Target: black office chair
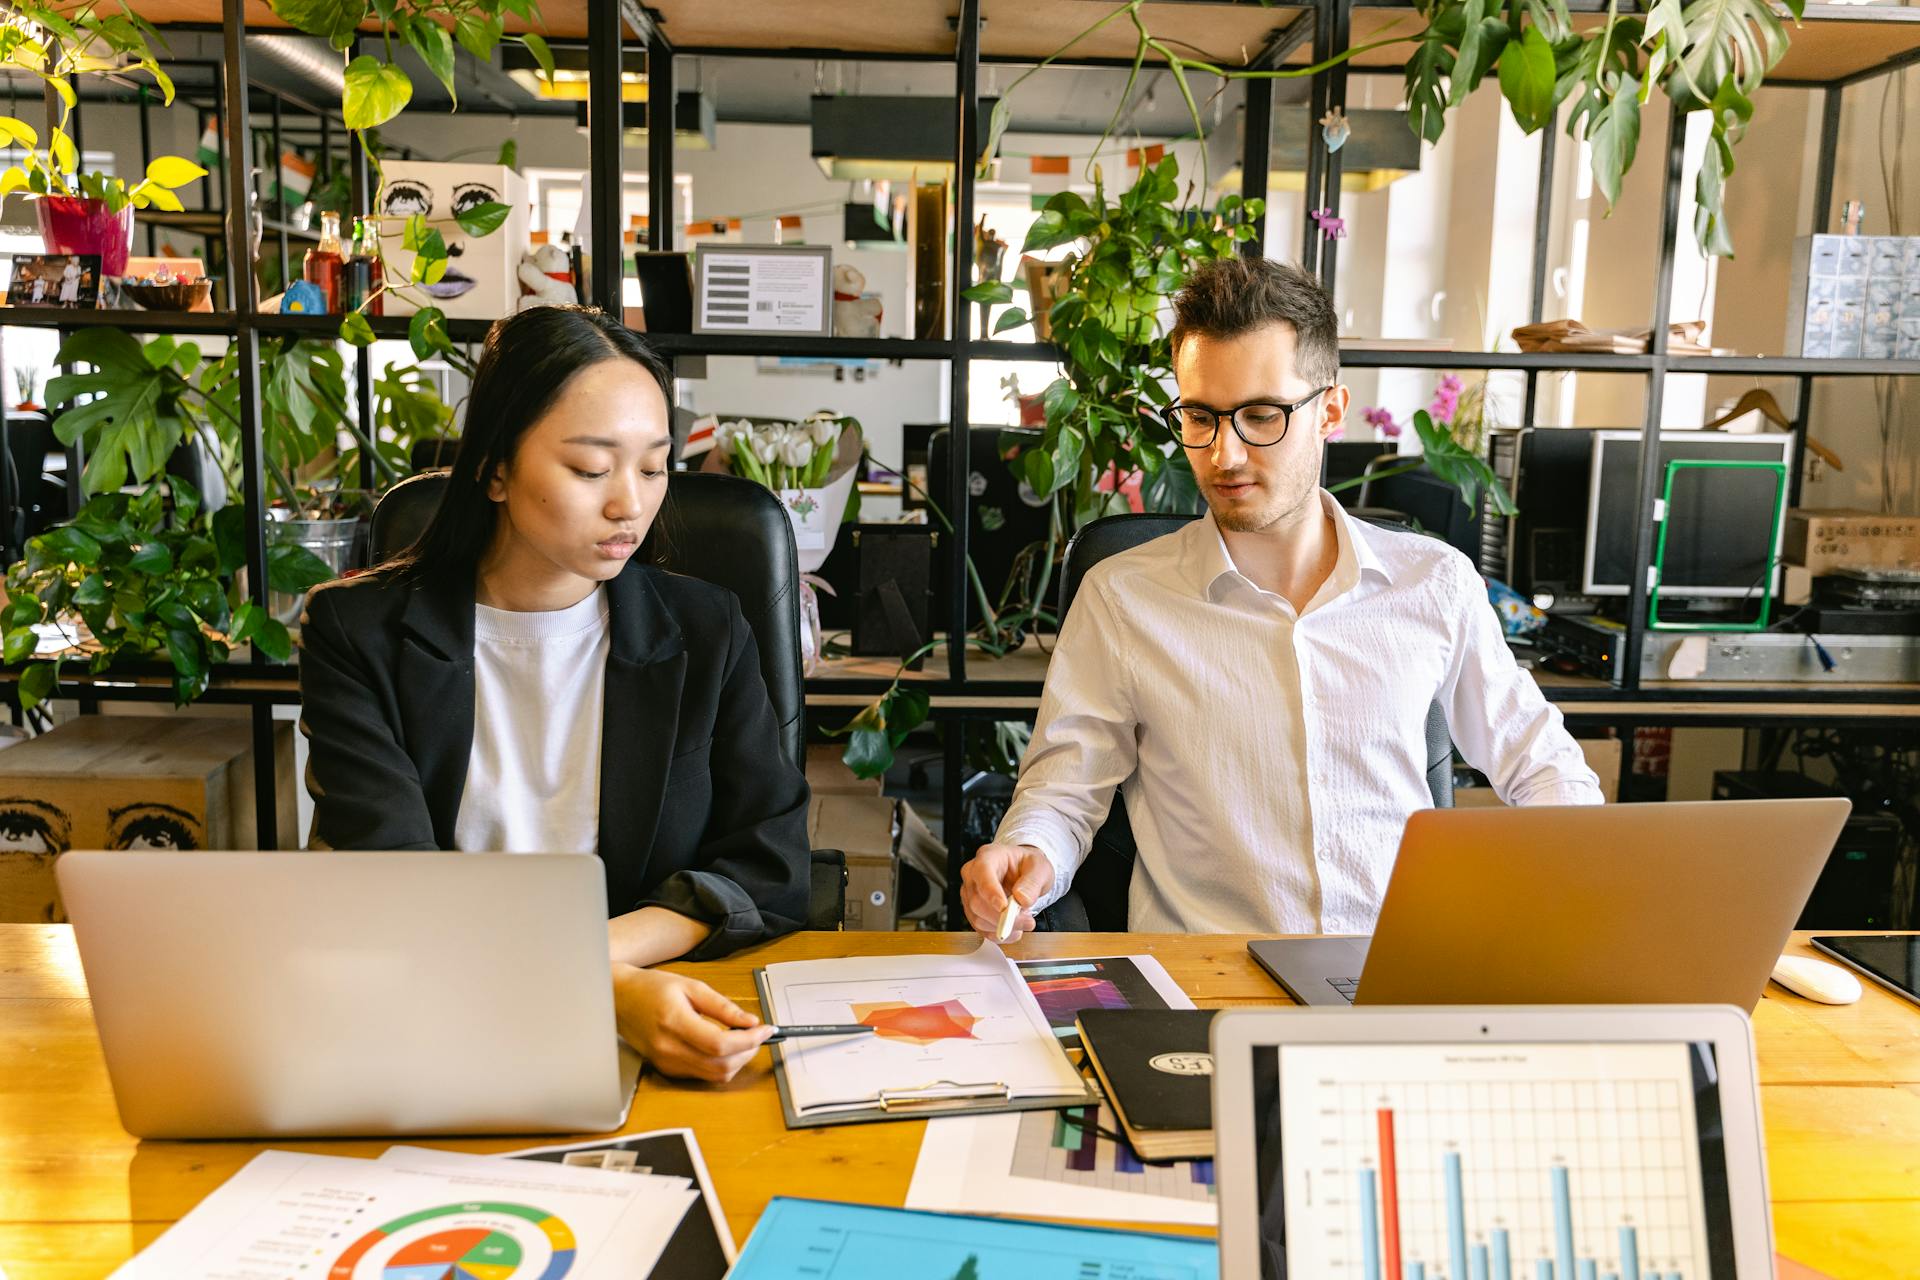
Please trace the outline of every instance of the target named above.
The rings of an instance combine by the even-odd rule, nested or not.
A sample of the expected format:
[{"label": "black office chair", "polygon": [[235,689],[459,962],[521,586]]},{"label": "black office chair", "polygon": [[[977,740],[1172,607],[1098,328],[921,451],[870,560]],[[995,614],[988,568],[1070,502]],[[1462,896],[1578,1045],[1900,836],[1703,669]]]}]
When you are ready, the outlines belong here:
[{"label": "black office chair", "polygon": [[46,414],[31,411],[9,410],[0,421],[0,553],[7,565],[25,556],[25,541],[43,532],[65,514],[64,485],[46,473],[45,461],[48,455],[61,447]]},{"label": "black office chair", "polygon": [[[779,724],[781,743],[797,768],[805,769],[804,689],[800,655],[797,558],[791,524],[779,501],[767,489],[740,478],[717,473],[675,472],[668,477],[668,498],[639,554],[666,569],[724,587],[736,594],[757,642],[763,676]],[[423,534],[441,499],[448,473],[439,469],[400,481],[381,498],[372,515],[370,535],[372,557],[376,565],[404,551]],[[814,850],[808,929],[838,929],[844,919],[845,859],[839,850]]]},{"label": "black office chair", "polygon": [[[1128,926],[1128,898],[1137,849],[1121,794],[1116,790],[1106,822],[1096,832],[1088,855],[1067,892],[1038,916],[1035,927],[1044,931],[1079,932],[1124,932]],[[1194,516],[1148,513],[1118,515],[1095,520],[1081,529],[1067,546],[1060,582],[1060,617],[1064,621],[1082,579],[1101,560],[1182,528]],[[1427,781],[1435,808],[1452,806],[1452,744],[1443,708],[1436,701],[1430,709],[1426,727]],[[1373,520],[1383,527],[1396,527],[1391,521]]]},{"label": "black office chair", "polygon": [[459,442],[458,437],[430,437],[413,441],[409,449],[409,469],[415,474],[451,466],[457,453]]}]

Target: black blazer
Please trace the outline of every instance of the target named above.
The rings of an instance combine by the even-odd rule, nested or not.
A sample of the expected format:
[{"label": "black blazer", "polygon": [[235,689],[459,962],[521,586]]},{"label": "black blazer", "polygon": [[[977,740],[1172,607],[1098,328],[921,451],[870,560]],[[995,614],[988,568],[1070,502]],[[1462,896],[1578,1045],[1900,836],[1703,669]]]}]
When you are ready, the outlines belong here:
[{"label": "black blazer", "polygon": [[[714,932],[688,958],[706,960],[799,928],[806,918],[810,872],[805,824],[809,795],[803,773],[785,757],[751,631],[732,592],[645,564],[631,564],[606,586],[611,636],[605,676],[598,851],[604,864],[609,908],[616,915],[654,904],[711,924]],[[337,849],[451,849],[474,733],[474,590],[471,582],[423,584],[370,575],[318,588],[309,596],[301,638],[302,731],[310,741],[308,784],[315,803],[314,843]]]}]

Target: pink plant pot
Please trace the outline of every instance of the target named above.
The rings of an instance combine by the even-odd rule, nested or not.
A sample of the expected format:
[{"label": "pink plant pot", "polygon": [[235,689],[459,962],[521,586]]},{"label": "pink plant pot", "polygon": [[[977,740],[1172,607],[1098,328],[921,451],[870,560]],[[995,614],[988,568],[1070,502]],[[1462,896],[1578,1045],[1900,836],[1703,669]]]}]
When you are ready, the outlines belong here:
[{"label": "pink plant pot", "polygon": [[45,196],[34,202],[46,251],[51,254],[89,254],[101,257],[101,271],[104,276],[119,277],[124,275],[130,249],[134,210],[130,205],[115,213],[108,212],[104,202],[87,197]]}]

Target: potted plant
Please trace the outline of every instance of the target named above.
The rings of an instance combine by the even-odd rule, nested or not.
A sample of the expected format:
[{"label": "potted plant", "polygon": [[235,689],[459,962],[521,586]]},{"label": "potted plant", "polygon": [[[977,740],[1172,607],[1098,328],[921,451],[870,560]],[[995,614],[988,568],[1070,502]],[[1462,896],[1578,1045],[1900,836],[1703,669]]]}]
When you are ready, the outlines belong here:
[{"label": "potted plant", "polygon": [[[377,443],[362,436],[347,405],[344,363],[333,341],[287,337],[266,340],[261,348],[262,456],[270,499],[269,609],[255,621],[252,606],[236,604],[244,547],[243,508],[235,502],[214,512],[183,482],[161,476],[176,449],[191,438],[207,443],[235,489],[240,467],[237,350],[209,359],[193,343],[162,335],[143,343],[117,328],[92,327],[74,332],[61,347],[60,362],[91,367],[49,380],[46,396],[60,440],[83,442],[88,462],[78,481],[91,498],[81,517],[46,534],[9,573],[12,601],[3,618],[9,664],[32,657],[34,626],[53,633],[66,626],[97,670],[129,653],[168,659],[174,665],[176,697],[185,702],[204,690],[206,668],[244,640],[272,656],[286,657],[285,627],[298,617],[306,589],[351,567],[367,500],[350,486],[364,449],[381,488],[404,476],[409,424],[438,433],[452,413],[414,366],[389,370],[376,384],[376,419],[387,431]],[[55,660],[23,673],[22,694],[34,701],[51,693],[60,663]],[[100,600],[153,604],[128,616],[99,611]],[[121,489],[143,483],[151,496],[129,502]],[[213,538],[218,554],[210,561],[196,538]],[[147,616],[165,604],[172,630]],[[207,582],[219,587],[231,604],[216,605]],[[150,541],[167,546],[167,556],[144,549]],[[337,446],[343,431],[354,443],[344,451]]]},{"label": "potted plant", "polygon": [[[29,540],[26,558],[9,569],[0,628],[6,663],[24,663],[17,691],[27,711],[55,693],[62,664],[82,659],[97,673],[124,659],[165,657],[172,665],[175,703],[185,705],[206,690],[213,664],[225,661],[233,647],[250,642],[276,660],[291,656],[287,627],[238,595],[237,573],[245,558],[244,511],[234,505],[209,514],[197,490],[183,479],[154,480],[137,497],[114,491],[93,496],[72,521]],[[276,590],[300,593],[332,576],[332,570],[298,547],[282,546],[268,552],[268,576]],[[58,646],[42,659],[43,638]]]},{"label": "potted plant", "polygon": [[0,68],[31,74],[46,84],[50,123],[44,144],[38,131],[20,119],[0,115],[0,135],[23,153],[21,161],[0,172],[0,196],[19,191],[33,198],[47,252],[99,255],[103,276],[122,276],[130,248],[133,210],[152,206],[176,212],[184,208],[174,190],[207,175],[203,167],[179,156],[160,156],[149,163],[145,176],[131,187],[122,178],[93,171],[81,172],[81,159],[68,127],[77,96],[72,81],[80,75],[118,73],[135,66],[152,76],[169,106],[173,99],[173,83],[159,65],[148,39],[159,40],[158,32],[129,8],[109,15],[92,1],[65,11],[32,1],[11,5],[0,21]]}]

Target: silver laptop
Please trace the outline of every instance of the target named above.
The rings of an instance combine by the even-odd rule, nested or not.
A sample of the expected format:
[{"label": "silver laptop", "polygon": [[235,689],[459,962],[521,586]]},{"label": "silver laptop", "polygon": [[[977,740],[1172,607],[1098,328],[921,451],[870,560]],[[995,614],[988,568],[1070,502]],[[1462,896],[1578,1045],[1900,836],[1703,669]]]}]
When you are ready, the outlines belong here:
[{"label": "silver laptop", "polygon": [[1851,809],[1845,799],[1818,798],[1587,806],[1425,810],[1409,817],[1373,936],[1269,940],[1248,944],[1253,957],[1297,1000],[1307,1005],[1691,1002],[1754,1007]]},{"label": "silver laptop", "polygon": [[72,920],[121,1121],[131,1134],[152,1139],[608,1131],[623,1124],[639,1062],[618,1044],[609,975],[603,867],[595,856],[445,853],[69,852],[55,864],[60,892]]},{"label": "silver laptop", "polygon": [[1221,1280],[1336,1277],[1364,1280],[1632,1277],[1693,1280],[1770,1280],[1774,1273],[1764,1145],[1751,1030],[1745,1013],[1729,1006],[1662,1005],[1228,1010],[1211,1024]]}]

